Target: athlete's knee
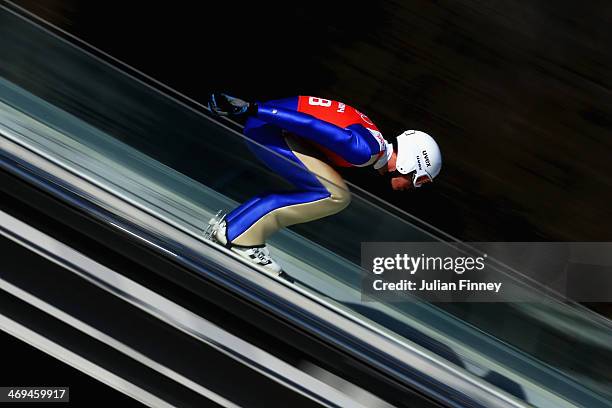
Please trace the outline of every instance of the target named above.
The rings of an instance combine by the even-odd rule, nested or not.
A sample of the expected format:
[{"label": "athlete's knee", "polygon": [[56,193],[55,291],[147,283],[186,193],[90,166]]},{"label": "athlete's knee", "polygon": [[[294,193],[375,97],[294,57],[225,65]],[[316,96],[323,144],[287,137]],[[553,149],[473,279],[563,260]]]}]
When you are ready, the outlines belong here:
[{"label": "athlete's knee", "polygon": [[350,204],[351,200],[351,195],[350,190],[337,187],[330,190],[330,195],[329,199],[332,204],[330,210],[332,214],[339,212],[346,208]]}]

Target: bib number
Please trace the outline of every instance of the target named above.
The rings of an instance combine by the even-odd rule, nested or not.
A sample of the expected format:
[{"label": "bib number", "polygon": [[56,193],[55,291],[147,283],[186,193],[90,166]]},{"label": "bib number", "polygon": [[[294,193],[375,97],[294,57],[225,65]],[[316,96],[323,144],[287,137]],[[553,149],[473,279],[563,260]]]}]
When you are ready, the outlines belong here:
[{"label": "bib number", "polygon": [[329,107],[332,105],[332,101],[330,100],[314,97],[309,97],[308,101],[309,105],[316,106]]}]

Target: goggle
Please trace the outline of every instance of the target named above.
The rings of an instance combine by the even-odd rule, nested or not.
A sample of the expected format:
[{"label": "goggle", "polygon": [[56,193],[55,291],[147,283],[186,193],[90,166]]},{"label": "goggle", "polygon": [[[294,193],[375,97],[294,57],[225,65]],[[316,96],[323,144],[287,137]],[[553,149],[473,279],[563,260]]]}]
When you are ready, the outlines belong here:
[{"label": "goggle", "polygon": [[[424,184],[434,182],[427,172],[417,173],[417,171],[412,171],[412,183],[414,187],[419,188]],[[410,174],[403,174],[396,170],[387,174],[391,178],[404,176],[408,176]]]},{"label": "goggle", "polygon": [[420,187],[424,184],[433,182],[433,180],[428,173],[424,172],[419,174],[415,171],[412,178],[412,182],[415,187]]}]

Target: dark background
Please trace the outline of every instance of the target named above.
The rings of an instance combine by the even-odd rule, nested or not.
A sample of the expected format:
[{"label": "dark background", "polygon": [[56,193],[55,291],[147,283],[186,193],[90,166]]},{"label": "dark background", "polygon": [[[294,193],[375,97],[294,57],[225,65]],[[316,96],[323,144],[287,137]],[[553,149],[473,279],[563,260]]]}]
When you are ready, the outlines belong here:
[{"label": "dark background", "polygon": [[2,347],[3,368],[0,372],[0,385],[8,387],[23,387],[68,386],[70,390],[70,403],[47,403],[43,402],[29,403],[0,403],[4,407],[40,407],[91,406],[94,399],[98,406],[135,407],[144,407],[139,402],[102,383],[82,372],[2,331],[0,331],[0,343]]},{"label": "dark background", "polygon": [[438,138],[445,159],[442,171],[435,183],[411,193],[394,193],[369,169],[348,170],[343,176],[463,240],[481,241],[542,240],[594,241],[611,239],[612,129],[611,67],[612,3],[608,1],[487,1],[465,0],[460,2],[389,0],[365,2],[331,1],[283,2],[91,2],[67,0],[17,2],[97,47],[204,103],[210,90],[224,90],[242,97],[261,100],[304,94],[341,100],[367,113],[390,141],[407,127],[424,130]]}]

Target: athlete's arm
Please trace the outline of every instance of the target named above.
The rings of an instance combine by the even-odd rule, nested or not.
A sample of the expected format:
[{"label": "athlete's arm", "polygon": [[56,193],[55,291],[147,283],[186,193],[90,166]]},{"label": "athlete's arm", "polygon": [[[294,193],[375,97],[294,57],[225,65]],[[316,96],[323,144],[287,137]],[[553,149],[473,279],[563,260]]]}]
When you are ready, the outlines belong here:
[{"label": "athlete's arm", "polygon": [[279,127],[304,138],[312,141],[332,151],[354,165],[360,165],[369,161],[376,152],[372,152],[366,138],[371,137],[368,130],[359,125],[342,128],[304,113],[264,104],[257,104],[256,117],[265,122]]},{"label": "athlete's arm", "polygon": [[279,127],[304,138],[312,141],[330,150],[352,164],[358,166],[366,164],[379,152],[372,144],[372,136],[368,130],[361,125],[352,125],[346,128],[342,128],[308,114],[263,103],[259,104],[250,103],[229,95],[220,93],[210,95],[209,107],[213,113],[222,116],[254,116],[265,122]]}]

